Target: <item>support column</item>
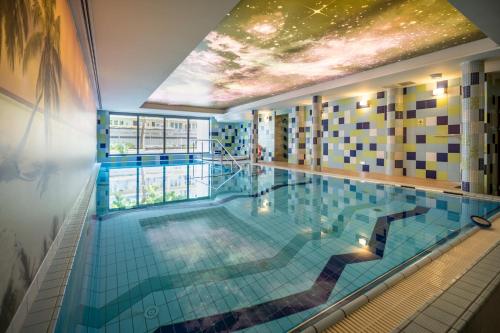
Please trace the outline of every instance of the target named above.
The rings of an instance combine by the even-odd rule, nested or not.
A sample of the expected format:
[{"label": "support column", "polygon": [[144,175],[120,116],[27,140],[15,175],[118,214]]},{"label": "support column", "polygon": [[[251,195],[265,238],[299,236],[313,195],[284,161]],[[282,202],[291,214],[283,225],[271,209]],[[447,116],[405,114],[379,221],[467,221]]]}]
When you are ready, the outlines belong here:
[{"label": "support column", "polygon": [[306,143],[305,122],[305,118],[306,108],[303,106],[296,106],[294,110],[291,113],[288,120],[289,124],[289,134],[288,139],[289,141],[288,148],[289,146],[288,163],[294,164],[305,165],[305,147]]},{"label": "support column", "polygon": [[258,110],[252,110],[252,122],[251,143],[251,150],[250,157],[251,163],[257,163],[258,161],[258,131],[259,119]]},{"label": "support column", "polygon": [[385,173],[389,175],[403,176],[403,162],[404,158],[403,145],[404,126],[403,121],[404,110],[403,99],[403,92],[402,88],[390,88],[386,90],[386,96],[387,110],[386,119],[387,139],[386,150]]},{"label": "support column", "polygon": [[500,121],[499,116],[500,118],[500,86],[496,85],[495,83],[499,76],[489,72],[486,76],[485,89],[486,110],[485,115],[485,151],[484,155],[485,175],[484,191],[488,194],[495,195],[499,195],[499,166]]},{"label": "support column", "polygon": [[461,64],[462,74],[461,115],[461,144],[460,148],[461,152],[461,187],[463,191],[478,193],[484,193],[484,138],[485,134],[484,123],[484,84],[485,78],[483,61],[470,61]]},{"label": "support column", "polygon": [[311,129],[312,138],[311,147],[311,152],[310,154],[311,158],[310,162],[311,170],[317,171],[321,171],[321,164],[322,132],[321,128],[322,114],[322,96],[317,96],[313,96],[312,110]]}]

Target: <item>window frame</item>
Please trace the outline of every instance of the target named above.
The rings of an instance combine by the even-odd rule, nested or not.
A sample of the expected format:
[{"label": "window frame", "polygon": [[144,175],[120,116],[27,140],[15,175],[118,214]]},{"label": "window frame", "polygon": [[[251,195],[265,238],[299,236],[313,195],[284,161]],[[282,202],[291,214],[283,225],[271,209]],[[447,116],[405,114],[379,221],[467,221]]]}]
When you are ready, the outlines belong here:
[{"label": "window frame", "polygon": [[[163,115],[147,113],[134,113],[120,112],[108,111],[109,115],[109,120],[108,137],[110,140],[111,126],[111,116],[114,115],[135,117],[137,122],[136,131],[136,153],[127,153],[123,154],[111,153],[110,149],[111,141],[108,145],[108,156],[146,156],[169,155],[180,155],[199,154],[199,152],[190,152],[190,120],[208,120],[209,124],[208,129],[208,136],[210,139],[211,121],[210,117],[183,116],[171,115]],[[140,149],[139,146],[140,140],[139,117],[150,117],[163,118],[163,153],[139,153]],[[172,153],[166,152],[166,129],[167,119],[176,119],[187,120],[187,132],[186,141],[187,143],[186,152],[180,152]]]}]

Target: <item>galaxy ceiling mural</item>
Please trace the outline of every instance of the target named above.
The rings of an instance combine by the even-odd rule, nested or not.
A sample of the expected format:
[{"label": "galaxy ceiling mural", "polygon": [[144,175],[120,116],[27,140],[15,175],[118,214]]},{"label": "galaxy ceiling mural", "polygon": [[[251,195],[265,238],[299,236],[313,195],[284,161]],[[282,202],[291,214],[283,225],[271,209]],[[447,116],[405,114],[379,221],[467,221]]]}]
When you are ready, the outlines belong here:
[{"label": "galaxy ceiling mural", "polygon": [[325,1],[309,0],[243,0],[230,12],[214,31],[210,32],[203,40],[149,98],[148,102],[218,108],[226,108],[276,94],[363,71],[369,69],[480,39],[486,36],[445,0],[364,0],[360,1],[346,0]]}]

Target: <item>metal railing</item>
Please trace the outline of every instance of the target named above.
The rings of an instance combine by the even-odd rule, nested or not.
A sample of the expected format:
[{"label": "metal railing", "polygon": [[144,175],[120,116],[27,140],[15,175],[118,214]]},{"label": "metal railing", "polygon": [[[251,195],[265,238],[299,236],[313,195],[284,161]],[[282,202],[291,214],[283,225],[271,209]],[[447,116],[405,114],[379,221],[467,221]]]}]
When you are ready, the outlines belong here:
[{"label": "metal railing", "polygon": [[[211,161],[219,161],[222,168],[225,166],[226,162],[230,162],[231,170],[232,174],[236,165],[238,171],[242,169],[241,165],[238,162],[232,155],[224,146],[218,139],[197,139],[192,141],[192,148],[190,151],[200,154],[200,152],[197,148],[197,143],[201,141],[201,157],[203,161],[205,158],[205,153],[208,153]],[[221,149],[219,155],[215,154],[216,146],[217,144]],[[208,149],[209,150],[205,150],[205,142],[210,143]]]},{"label": "metal railing", "polygon": [[[219,140],[215,139],[197,139],[192,141],[193,143],[190,151],[197,154],[201,154],[201,159],[204,160],[206,155],[204,154],[209,154],[210,158],[206,160],[212,161],[219,162],[221,167],[221,171],[219,177],[228,175],[224,169],[227,164],[230,163],[231,170],[229,174],[232,175],[216,186],[217,187],[212,186],[212,181],[209,181],[207,185],[217,191],[219,189],[235,177],[238,173],[242,171],[242,166],[238,162],[232,155],[223,145]],[[216,146],[220,146],[220,153],[217,155],[215,154]],[[201,153],[197,148],[197,143],[201,141]],[[209,143],[208,149],[206,151],[204,143]],[[196,179],[204,184],[203,179],[204,177],[202,175],[201,179]]]}]

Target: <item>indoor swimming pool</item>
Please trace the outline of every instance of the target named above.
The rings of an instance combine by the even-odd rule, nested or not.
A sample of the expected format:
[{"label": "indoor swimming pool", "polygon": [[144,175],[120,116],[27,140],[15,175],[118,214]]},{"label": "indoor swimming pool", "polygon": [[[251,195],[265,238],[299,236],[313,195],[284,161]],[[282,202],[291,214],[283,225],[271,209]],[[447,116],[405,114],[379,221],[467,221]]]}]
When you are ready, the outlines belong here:
[{"label": "indoor swimming pool", "polygon": [[144,165],[102,166],[98,176],[93,202],[82,236],[57,325],[57,332],[225,332],[229,331],[260,332],[287,332],[325,309],[368,289],[439,245],[472,228],[471,214],[489,217],[500,210],[500,203],[461,196],[310,174],[267,167],[245,166],[236,174],[227,166],[200,162],[183,165],[156,164]]}]

